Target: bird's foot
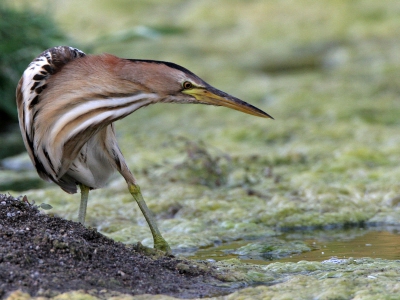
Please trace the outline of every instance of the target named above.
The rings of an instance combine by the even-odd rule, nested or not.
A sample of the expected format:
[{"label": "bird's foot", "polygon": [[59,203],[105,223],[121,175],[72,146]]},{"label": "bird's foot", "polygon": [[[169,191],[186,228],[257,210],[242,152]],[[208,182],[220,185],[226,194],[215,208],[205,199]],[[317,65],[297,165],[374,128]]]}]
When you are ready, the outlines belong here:
[{"label": "bird's foot", "polygon": [[169,245],[164,238],[160,235],[158,236],[154,236],[154,249],[165,252],[166,255],[170,255],[172,253],[171,249]]},{"label": "bird's foot", "polygon": [[168,256],[172,256],[171,251],[168,252],[157,248],[153,248],[145,246],[140,242],[139,242],[135,245],[136,251],[137,251],[147,256],[158,257]]}]

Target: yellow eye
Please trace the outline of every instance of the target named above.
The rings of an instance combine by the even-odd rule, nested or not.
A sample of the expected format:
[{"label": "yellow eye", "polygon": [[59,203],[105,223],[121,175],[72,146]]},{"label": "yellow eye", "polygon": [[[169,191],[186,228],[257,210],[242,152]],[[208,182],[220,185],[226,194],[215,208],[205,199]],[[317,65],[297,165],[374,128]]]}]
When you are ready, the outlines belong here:
[{"label": "yellow eye", "polygon": [[187,81],[185,81],[182,86],[183,86],[184,89],[189,89],[193,88],[193,84],[191,82]]}]

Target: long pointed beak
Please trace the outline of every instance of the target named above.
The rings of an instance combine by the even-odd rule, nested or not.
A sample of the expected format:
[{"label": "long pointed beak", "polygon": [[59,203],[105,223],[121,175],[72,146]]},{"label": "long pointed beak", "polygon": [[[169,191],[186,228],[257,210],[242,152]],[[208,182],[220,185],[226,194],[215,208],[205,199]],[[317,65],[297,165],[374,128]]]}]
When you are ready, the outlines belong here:
[{"label": "long pointed beak", "polygon": [[189,94],[197,99],[201,103],[212,105],[221,106],[227,107],[233,109],[249,114],[260,117],[275,119],[265,112],[250,104],[246,102],[234,97],[211,86],[206,87],[208,88],[195,88],[188,90],[184,90],[183,93]]}]

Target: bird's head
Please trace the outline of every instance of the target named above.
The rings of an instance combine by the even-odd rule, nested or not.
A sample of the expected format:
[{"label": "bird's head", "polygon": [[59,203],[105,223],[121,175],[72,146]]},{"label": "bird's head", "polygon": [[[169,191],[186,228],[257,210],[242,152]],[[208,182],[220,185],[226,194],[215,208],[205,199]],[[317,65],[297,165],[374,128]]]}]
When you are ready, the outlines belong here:
[{"label": "bird's head", "polygon": [[135,70],[133,73],[129,72],[125,73],[130,75],[130,79],[134,81],[149,92],[158,94],[158,102],[191,103],[205,104],[209,105],[222,106],[237,110],[249,114],[266,118],[273,118],[268,114],[254,106],[215,88],[207,83],[192,72],[180,66],[173,63],[157,61],[143,60],[129,60],[131,70]]}]

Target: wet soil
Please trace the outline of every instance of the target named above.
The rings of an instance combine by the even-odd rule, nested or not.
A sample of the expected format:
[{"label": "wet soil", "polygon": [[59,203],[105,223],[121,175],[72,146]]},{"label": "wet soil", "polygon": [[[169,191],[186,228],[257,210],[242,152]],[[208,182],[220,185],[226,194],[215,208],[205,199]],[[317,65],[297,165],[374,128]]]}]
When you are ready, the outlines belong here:
[{"label": "wet soil", "polygon": [[205,263],[198,263],[163,255],[148,255],[140,245],[128,246],[114,241],[104,236],[93,229],[88,229],[78,223],[45,214],[36,206],[28,203],[26,198],[22,199],[17,199],[7,195],[0,194],[0,298],[6,297],[9,292],[16,290],[21,290],[33,296],[40,296],[51,297],[61,293],[73,290],[84,290],[88,293],[104,299],[120,294],[163,294],[183,298],[198,298],[226,294],[233,291],[228,288],[224,287],[224,283],[215,278],[213,267]]}]

